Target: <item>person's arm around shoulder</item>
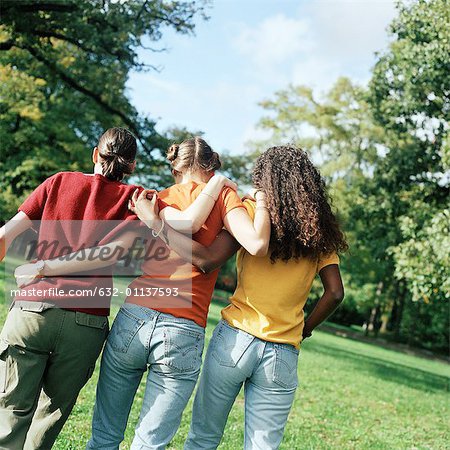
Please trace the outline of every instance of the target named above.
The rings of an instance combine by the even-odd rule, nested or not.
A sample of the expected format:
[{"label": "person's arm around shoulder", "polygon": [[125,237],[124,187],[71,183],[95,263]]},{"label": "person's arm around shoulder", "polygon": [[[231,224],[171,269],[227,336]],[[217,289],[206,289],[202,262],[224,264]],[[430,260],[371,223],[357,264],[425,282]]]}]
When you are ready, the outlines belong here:
[{"label": "person's arm around shoulder", "polygon": [[[114,241],[106,244],[77,251],[63,257],[27,263],[17,267],[15,271],[15,276],[18,287],[23,287],[31,283],[39,277],[52,277],[68,275],[75,273],[101,269],[113,265],[133,248],[138,236],[135,232],[127,231],[116,237]],[[105,258],[105,250],[107,255],[112,255]]]},{"label": "person's arm around shoulder", "polygon": [[310,337],[313,330],[328,318],[337,308],[341,303],[344,297],[344,287],[342,281],[338,264],[331,264],[322,268],[319,273],[324,289],[324,293],[315,306],[312,312],[310,313],[305,321],[303,332],[303,339]]},{"label": "person's arm around shoulder", "polygon": [[203,189],[201,193],[189,207],[181,211],[175,208],[169,206],[160,211],[160,217],[170,225],[174,230],[184,233],[190,233],[194,234],[199,231],[207,219],[213,208],[221,192],[224,187],[229,187],[235,190],[237,189],[236,184],[222,175],[218,174],[211,177],[211,178]]},{"label": "person's arm around shoulder", "polygon": [[227,230],[222,230],[210,246],[207,247],[195,241],[192,242],[192,263],[204,273],[209,273],[219,268],[238,251],[241,246]]},{"label": "person's arm around shoulder", "polygon": [[271,230],[271,225],[269,212],[267,207],[265,195],[262,191],[257,191],[255,194],[256,205],[254,221],[253,222],[245,208],[235,208],[228,212],[224,219],[224,224],[226,228],[242,246],[252,255],[262,257],[267,255],[269,247]]},{"label": "person's arm around shoulder", "polygon": [[[206,246],[179,233],[174,230],[169,226],[165,226],[160,236],[167,245],[181,257],[195,266],[202,272],[206,274],[210,273],[219,268],[238,251],[241,246],[228,231],[222,230],[210,246]],[[155,224],[156,229],[159,226]]]},{"label": "person's arm around shoulder", "polygon": [[[146,225],[155,232],[154,236],[159,237],[174,251],[183,259],[197,267],[204,273],[210,273],[222,265],[240,248],[240,244],[225,230],[222,230],[210,246],[205,246],[185,235],[174,230],[159,217],[156,196],[149,200],[144,197],[134,203],[130,202],[129,207],[131,211],[141,216]],[[145,208],[142,207],[145,202]]]}]

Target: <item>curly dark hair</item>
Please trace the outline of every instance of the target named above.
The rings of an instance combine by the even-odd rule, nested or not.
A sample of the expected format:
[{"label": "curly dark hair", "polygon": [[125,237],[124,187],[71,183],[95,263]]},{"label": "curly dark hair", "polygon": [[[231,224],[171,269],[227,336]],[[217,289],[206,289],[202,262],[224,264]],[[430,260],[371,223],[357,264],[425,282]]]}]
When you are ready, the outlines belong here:
[{"label": "curly dark hair", "polygon": [[272,262],[279,260],[287,261],[293,258],[306,257],[312,259],[335,252],[345,252],[348,248],[347,242],[336,217],[332,212],[324,181],[318,170],[309,159],[305,151],[294,146],[276,146],[269,149],[259,156],[255,164],[252,177],[254,186],[265,193],[272,223],[272,231],[270,244],[271,258]]}]

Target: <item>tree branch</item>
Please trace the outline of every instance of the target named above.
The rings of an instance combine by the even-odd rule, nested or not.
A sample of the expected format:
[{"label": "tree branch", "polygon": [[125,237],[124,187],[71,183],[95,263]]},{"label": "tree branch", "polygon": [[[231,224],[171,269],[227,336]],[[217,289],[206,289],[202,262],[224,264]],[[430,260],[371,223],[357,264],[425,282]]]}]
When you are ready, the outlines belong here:
[{"label": "tree branch", "polygon": [[146,6],[148,2],[148,0],[145,0],[143,4],[136,17],[136,22],[140,20],[141,15],[146,8]]},{"label": "tree branch", "polygon": [[158,49],[152,47],[148,47],[142,44],[140,46],[142,49],[150,51],[154,53],[161,53],[169,51],[167,50],[169,49],[165,47]]},{"label": "tree branch", "polygon": [[21,121],[22,118],[21,118],[20,114],[17,114],[16,117],[15,123],[13,129],[11,131],[12,133],[16,133],[19,129]]},{"label": "tree branch", "polygon": [[[67,42],[88,53],[96,55],[100,53],[95,50],[85,45],[76,39],[56,31],[46,30],[40,30],[36,29],[29,32],[34,35],[40,37],[52,37]],[[106,53],[119,59],[123,60],[128,56],[125,52],[121,53],[114,52],[102,45],[101,47]],[[18,29],[19,32],[25,33],[26,31]]]},{"label": "tree branch", "polygon": [[91,53],[97,53],[92,49],[88,47],[87,47],[75,39],[57,32],[48,30],[32,30],[32,34],[33,34],[40,37],[54,37],[54,38],[68,42],[74,45],[80,49],[86,52]]},{"label": "tree branch", "polygon": [[136,125],[129,117],[119,110],[113,107],[103,100],[100,95],[88,89],[80,84],[66,73],[53,62],[47,59],[34,48],[31,46],[24,46],[23,48],[29,51],[29,53],[60,77],[62,81],[72,88],[92,99],[103,108],[111,114],[120,117],[122,120],[131,130],[135,134],[143,148],[150,154],[151,150],[146,146]]},{"label": "tree branch", "polygon": [[19,2],[16,0],[2,0],[2,11],[4,14],[6,10],[14,9],[20,12],[36,12],[43,11],[66,12],[72,12],[78,9],[76,3],[71,3],[53,2],[39,3],[33,2],[31,3]]}]

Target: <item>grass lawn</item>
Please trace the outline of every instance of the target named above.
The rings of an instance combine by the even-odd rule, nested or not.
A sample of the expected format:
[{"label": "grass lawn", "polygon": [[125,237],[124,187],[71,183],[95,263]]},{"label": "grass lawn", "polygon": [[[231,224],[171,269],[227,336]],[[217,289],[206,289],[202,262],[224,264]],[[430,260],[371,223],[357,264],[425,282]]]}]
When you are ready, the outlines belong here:
[{"label": "grass lawn", "polygon": [[[423,359],[316,331],[312,339],[303,345],[298,369],[300,384],[286,430],[281,449],[307,449],[450,449],[449,422],[449,366],[440,362]],[[55,446],[57,450],[70,449],[83,449],[90,435],[90,424],[98,372],[98,366],[93,378],[81,392],[76,406]],[[220,449],[236,450],[242,448],[244,411],[242,395],[237,400],[231,413]],[[144,391],[144,380],[139,389],[130,418],[125,441],[121,448],[128,449],[132,439]],[[171,445],[170,449],[181,449],[188,431],[192,401],[184,413],[181,426]],[[221,306],[212,304],[207,331],[208,338],[219,319]],[[0,299],[0,324],[5,320],[8,306]],[[3,280],[0,280],[0,291],[3,295]],[[116,314],[118,306],[116,301],[112,311]]]}]

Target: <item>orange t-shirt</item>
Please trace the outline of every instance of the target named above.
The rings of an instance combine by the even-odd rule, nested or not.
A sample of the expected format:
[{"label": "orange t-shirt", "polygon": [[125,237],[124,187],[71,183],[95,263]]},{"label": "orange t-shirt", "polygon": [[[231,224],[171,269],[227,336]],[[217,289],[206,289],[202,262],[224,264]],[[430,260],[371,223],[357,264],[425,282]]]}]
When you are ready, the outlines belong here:
[{"label": "orange t-shirt", "polygon": [[[171,251],[169,257],[155,265],[155,261],[145,261],[141,267],[143,274],[132,282],[129,287],[131,295],[127,297],[126,302],[136,304],[178,317],[192,320],[201,326],[205,327],[210,304],[219,269],[207,274],[202,273],[199,269],[181,259],[175,252]],[[229,188],[224,188],[204,225],[191,238],[203,245],[208,246],[212,243],[223,227],[223,221],[226,214],[233,209],[244,206],[236,192]],[[180,210],[186,209],[198,196],[205,187],[204,183],[189,182],[181,184],[176,184],[158,194],[159,198],[166,204]],[[156,288],[167,289],[172,289],[179,286],[179,291],[185,294],[186,307],[183,307],[182,298],[175,299],[171,297],[144,295],[148,292],[153,292]],[[166,303],[170,307],[163,307]],[[188,266],[188,273],[185,271]]]}]

